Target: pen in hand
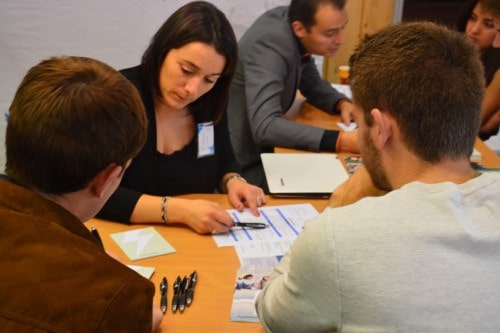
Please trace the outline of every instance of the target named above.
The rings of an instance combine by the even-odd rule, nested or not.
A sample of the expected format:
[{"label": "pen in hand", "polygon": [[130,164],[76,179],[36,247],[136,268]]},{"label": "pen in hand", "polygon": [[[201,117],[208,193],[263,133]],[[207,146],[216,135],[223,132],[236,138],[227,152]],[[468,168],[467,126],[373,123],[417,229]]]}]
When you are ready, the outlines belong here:
[{"label": "pen in hand", "polygon": [[91,232],[98,242],[103,249],[104,249],[103,243],[101,238],[97,230],[94,226],[91,226]]},{"label": "pen in hand", "polygon": [[180,276],[178,276],[174,282],[173,284],[173,288],[172,307],[172,312],[174,313],[177,311],[179,302],[179,296],[180,292],[181,282]]},{"label": "pen in hand", "polygon": [[186,294],[186,302],[187,306],[190,306],[192,302],[194,295],[194,290],[196,285],[197,279],[197,274],[196,269],[190,276],[189,283],[189,287]]},{"label": "pen in hand", "polygon": [[235,220],[233,227],[245,227],[257,229],[263,229],[268,227],[268,224],[264,223],[256,222],[236,222]]},{"label": "pen in hand", "polygon": [[167,287],[168,285],[166,277],[163,277],[163,278],[160,284],[160,291],[161,295],[160,308],[163,314],[165,314],[167,309]]}]

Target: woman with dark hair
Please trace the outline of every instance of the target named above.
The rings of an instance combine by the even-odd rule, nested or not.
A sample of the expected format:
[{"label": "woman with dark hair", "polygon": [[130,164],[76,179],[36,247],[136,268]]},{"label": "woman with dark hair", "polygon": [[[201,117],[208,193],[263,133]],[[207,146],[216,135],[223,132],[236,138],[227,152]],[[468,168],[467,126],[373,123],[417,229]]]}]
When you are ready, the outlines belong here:
[{"label": "woman with dark hair", "polygon": [[184,5],[171,15],[155,34],[139,66],[122,70],[123,74],[132,82],[140,92],[149,119],[147,143],[125,173],[119,188],[101,211],[98,217],[122,222],[141,223],[156,222],[185,224],[199,233],[224,233],[234,224],[231,216],[219,205],[210,201],[174,197],[182,194],[219,192],[228,194],[229,201],[238,211],[248,206],[254,215],[259,215],[257,208],[266,202],[262,189],[247,183],[240,175],[229,138],[226,114],[229,85],[233,76],[237,60],[237,43],[231,26],[224,14],[212,4],[202,1],[196,1]]},{"label": "woman with dark hair", "polygon": [[500,117],[500,111],[498,108],[500,85],[500,49],[493,46],[497,32],[494,13],[495,7],[494,1],[488,0],[473,0],[468,2],[464,8],[463,14],[457,24],[457,29],[465,34],[468,39],[475,45],[481,54],[481,59],[485,70],[486,88],[485,96],[482,109],[480,135],[481,139],[485,140],[497,133],[499,127]]}]

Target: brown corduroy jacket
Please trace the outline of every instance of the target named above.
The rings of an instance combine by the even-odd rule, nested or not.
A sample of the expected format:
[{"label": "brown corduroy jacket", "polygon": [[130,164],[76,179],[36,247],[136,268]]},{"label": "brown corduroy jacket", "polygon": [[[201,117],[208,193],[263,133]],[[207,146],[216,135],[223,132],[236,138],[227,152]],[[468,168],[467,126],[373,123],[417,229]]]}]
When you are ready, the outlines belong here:
[{"label": "brown corduroy jacket", "polygon": [[0,177],[0,332],[151,332],[152,322],[152,303],[154,292],[154,285],[149,281],[107,255],[90,232],[76,217],[60,206],[33,192]]}]

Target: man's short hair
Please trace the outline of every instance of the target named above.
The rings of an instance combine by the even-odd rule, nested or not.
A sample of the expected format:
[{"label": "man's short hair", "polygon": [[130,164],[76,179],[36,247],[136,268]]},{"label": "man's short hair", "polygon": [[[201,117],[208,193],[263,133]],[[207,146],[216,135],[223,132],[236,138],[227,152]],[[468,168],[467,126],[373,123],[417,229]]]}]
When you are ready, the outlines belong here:
[{"label": "man's short hair", "polygon": [[324,4],[328,4],[332,5],[335,9],[342,10],[345,6],[347,0],[291,0],[288,11],[288,19],[291,25],[295,21],[299,21],[309,30],[315,23],[315,18],[316,12],[319,6]]},{"label": "man's short hair", "polygon": [[479,128],[481,107],[485,86],[483,70],[478,52],[470,42],[460,33],[430,22],[412,22],[390,26],[366,38],[351,58],[351,81],[354,103],[362,108],[367,125],[372,125],[371,110],[377,108],[394,115],[402,134],[402,139],[408,148],[423,160],[432,163],[438,162],[445,158],[462,158],[471,154]]},{"label": "man's short hair", "polygon": [[147,133],[147,120],[143,104],[135,87],[122,75],[108,65],[93,59],[81,57],[55,57],[43,61],[29,70],[19,86],[11,105],[6,133],[6,173],[22,185],[50,194],[60,194],[72,192],[84,188],[94,176],[112,163],[123,166],[138,153],[145,141]]}]

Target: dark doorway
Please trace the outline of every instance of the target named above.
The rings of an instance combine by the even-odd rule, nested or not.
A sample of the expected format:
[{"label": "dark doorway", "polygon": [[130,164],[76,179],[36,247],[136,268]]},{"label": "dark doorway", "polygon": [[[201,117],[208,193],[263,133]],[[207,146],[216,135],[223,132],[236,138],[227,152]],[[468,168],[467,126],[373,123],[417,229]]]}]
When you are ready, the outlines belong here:
[{"label": "dark doorway", "polygon": [[467,1],[465,0],[404,0],[402,19],[404,21],[427,20],[443,24],[449,27],[454,27],[457,21],[461,15]]}]

